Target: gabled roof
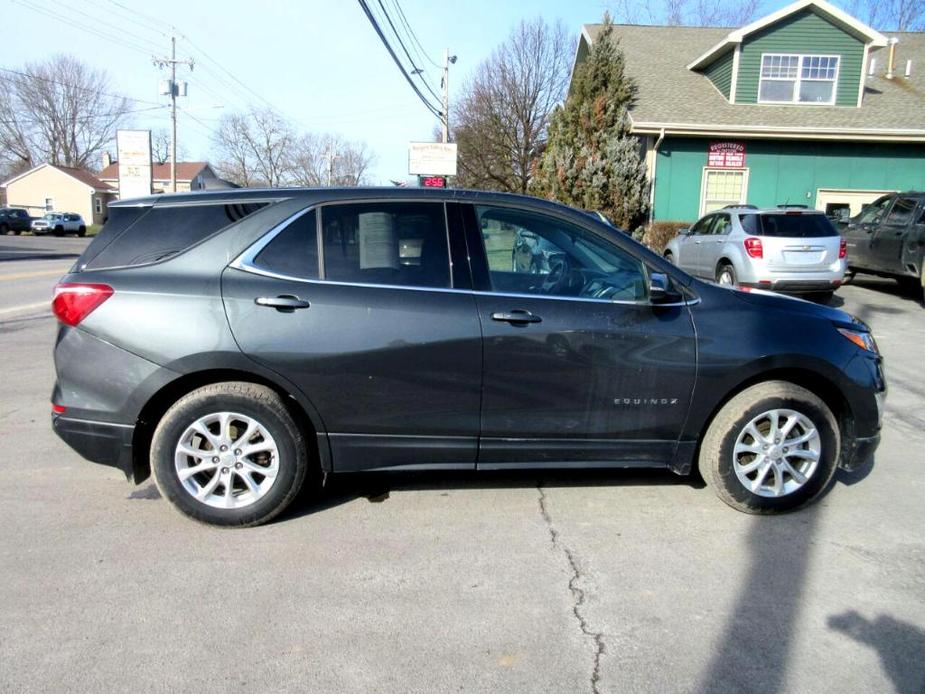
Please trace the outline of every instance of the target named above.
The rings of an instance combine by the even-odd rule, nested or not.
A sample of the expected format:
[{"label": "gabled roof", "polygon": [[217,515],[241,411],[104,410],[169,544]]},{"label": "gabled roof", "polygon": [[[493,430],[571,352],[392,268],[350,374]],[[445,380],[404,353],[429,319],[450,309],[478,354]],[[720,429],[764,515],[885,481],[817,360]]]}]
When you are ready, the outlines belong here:
[{"label": "gabled roof", "polygon": [[[176,176],[178,181],[188,182],[193,180],[206,168],[210,166],[207,162],[177,162],[176,169]],[[169,181],[171,178],[169,163],[157,163],[152,165],[152,180],[159,181]],[[118,181],[119,176],[118,169],[118,162],[113,162],[99,173],[99,178],[108,181]]]},{"label": "gabled roof", "polygon": [[729,33],[688,65],[686,69],[693,70],[705,67],[732,48],[741,43],[745,37],[761,30],[797,12],[807,9],[814,11],[835,25],[856,36],[864,42],[876,47],[882,47],[887,45],[886,37],[825,0],[798,0],[777,11]]},{"label": "gabled roof", "polygon": [[[624,52],[626,74],[635,80],[638,90],[636,101],[630,111],[633,133],[659,133],[663,127],[670,133],[809,139],[824,137],[865,140],[925,141],[925,32],[896,33],[896,76],[892,79],[885,78],[886,60],[878,57],[876,75],[864,77],[865,90],[862,107],[826,106],[805,106],[729,103],[702,73],[685,69],[688,62],[728,34],[729,29],[682,27],[615,25],[613,35]],[[590,47],[597,39],[602,25],[583,26],[582,39]],[[911,77],[904,77],[906,61],[912,59]],[[583,57],[587,46],[578,51]]]},{"label": "gabled roof", "polygon": [[66,167],[44,163],[6,181],[1,185],[5,187],[36,172],[45,168],[52,168],[73,178],[96,192],[115,192],[114,188],[100,179],[95,175],[87,170],[74,167]]}]

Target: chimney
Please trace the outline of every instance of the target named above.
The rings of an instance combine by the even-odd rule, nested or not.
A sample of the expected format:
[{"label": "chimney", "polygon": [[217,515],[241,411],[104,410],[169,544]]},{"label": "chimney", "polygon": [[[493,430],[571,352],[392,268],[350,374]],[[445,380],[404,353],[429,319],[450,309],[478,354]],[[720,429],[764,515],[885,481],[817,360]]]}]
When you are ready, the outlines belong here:
[{"label": "chimney", "polygon": [[899,39],[895,37],[891,37],[888,41],[889,46],[888,63],[886,78],[888,79],[892,79],[894,75],[895,59],[895,49]]},{"label": "chimney", "polygon": [[110,153],[107,151],[102,152],[102,168],[104,169],[110,166],[112,162]]}]

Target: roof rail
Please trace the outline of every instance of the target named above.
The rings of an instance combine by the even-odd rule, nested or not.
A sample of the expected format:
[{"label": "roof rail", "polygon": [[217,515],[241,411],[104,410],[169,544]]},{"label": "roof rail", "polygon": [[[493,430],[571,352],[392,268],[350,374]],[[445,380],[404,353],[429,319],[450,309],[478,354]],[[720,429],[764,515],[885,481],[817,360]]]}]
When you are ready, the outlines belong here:
[{"label": "roof rail", "polygon": [[793,208],[798,209],[809,209],[809,206],[805,204],[780,204],[775,207],[782,209]]},{"label": "roof rail", "polygon": [[758,209],[757,205],[749,204],[731,204],[723,207],[722,209]]}]

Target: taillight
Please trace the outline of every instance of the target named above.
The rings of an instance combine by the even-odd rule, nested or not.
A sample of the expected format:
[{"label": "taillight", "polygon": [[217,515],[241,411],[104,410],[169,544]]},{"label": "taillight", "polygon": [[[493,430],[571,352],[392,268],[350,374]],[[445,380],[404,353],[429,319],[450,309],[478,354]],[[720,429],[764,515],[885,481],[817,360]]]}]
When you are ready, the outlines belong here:
[{"label": "taillight", "polygon": [[112,295],[114,291],[109,285],[101,284],[67,283],[60,283],[56,286],[52,306],[53,313],[61,322],[72,327],[77,325]]},{"label": "taillight", "polygon": [[66,411],[66,407],[61,405],[55,404],[53,402],[52,407],[52,412],[55,414],[64,414]]},{"label": "taillight", "polygon": [[846,238],[841,238],[840,240],[839,253],[838,257],[841,259],[846,258],[847,252]]},{"label": "taillight", "polygon": [[747,237],[744,241],[744,246],[747,254],[753,258],[763,258],[763,247],[761,239],[756,237]]}]

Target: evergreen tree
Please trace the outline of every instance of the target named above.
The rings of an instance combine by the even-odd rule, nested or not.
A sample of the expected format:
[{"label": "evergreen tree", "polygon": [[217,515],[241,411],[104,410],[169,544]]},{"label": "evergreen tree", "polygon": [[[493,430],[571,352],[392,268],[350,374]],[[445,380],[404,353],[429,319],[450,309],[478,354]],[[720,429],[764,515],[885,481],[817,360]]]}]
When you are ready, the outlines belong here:
[{"label": "evergreen tree", "polygon": [[570,205],[602,212],[624,229],[632,230],[642,223],[648,208],[648,190],[645,165],[641,157],[638,139],[629,133],[628,110],[635,96],[635,84],[624,73],[624,56],[613,36],[613,25],[609,15],[605,15],[602,29],[586,60],[575,71],[570,92],[563,106],[557,107],[551,119],[546,149],[539,161],[537,174],[533,182],[533,193]]}]

